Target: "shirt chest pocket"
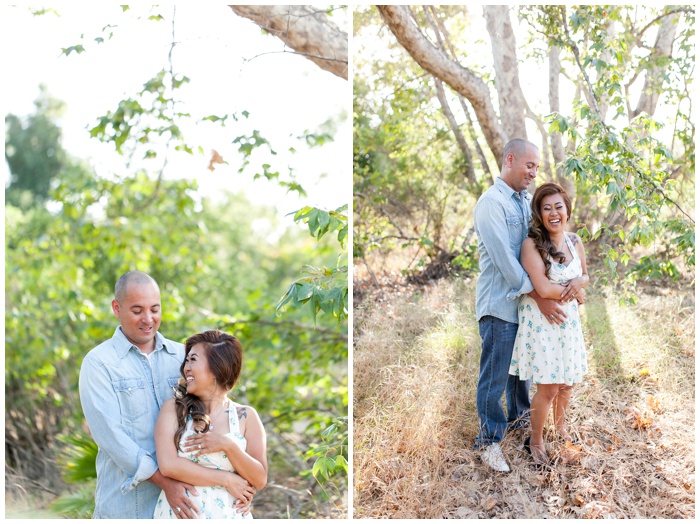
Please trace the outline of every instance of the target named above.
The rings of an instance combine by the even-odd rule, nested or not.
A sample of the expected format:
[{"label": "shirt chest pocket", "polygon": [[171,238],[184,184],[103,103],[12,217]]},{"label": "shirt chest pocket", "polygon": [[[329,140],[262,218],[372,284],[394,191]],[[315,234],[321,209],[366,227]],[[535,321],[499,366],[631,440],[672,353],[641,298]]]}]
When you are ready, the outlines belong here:
[{"label": "shirt chest pocket", "polygon": [[523,216],[521,215],[506,216],[506,220],[508,228],[509,238],[511,247],[515,250],[518,257],[519,257],[521,244],[527,235],[527,232]]},{"label": "shirt chest pocket", "polygon": [[143,379],[124,378],[113,381],[113,387],[119,401],[122,417],[133,422],[148,413],[148,407],[146,385],[146,381]]}]

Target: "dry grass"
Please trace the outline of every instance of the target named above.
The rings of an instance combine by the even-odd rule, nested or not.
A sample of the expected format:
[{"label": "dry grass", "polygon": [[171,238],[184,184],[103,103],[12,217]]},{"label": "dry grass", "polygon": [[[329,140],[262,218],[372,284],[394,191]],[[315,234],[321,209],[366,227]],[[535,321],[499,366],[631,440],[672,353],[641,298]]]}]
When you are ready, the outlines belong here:
[{"label": "dry grass", "polygon": [[[521,443],[526,435],[520,431],[508,435],[502,445],[512,470],[509,474],[493,473],[482,464],[472,449],[478,426],[475,403],[480,341],[474,313],[474,280],[445,280],[421,290],[396,285],[396,275],[384,279],[382,292],[366,292],[363,301],[355,308],[353,469],[355,518],[694,518],[694,301],[692,288],[660,289],[644,292],[635,307],[621,307],[616,298],[592,288],[582,316],[589,353],[589,375],[574,390],[569,413],[570,431],[579,438],[576,446],[556,441],[551,432],[547,435],[549,453],[555,460],[555,469],[546,475],[534,471]],[[356,271],[355,286],[366,286]]]}]

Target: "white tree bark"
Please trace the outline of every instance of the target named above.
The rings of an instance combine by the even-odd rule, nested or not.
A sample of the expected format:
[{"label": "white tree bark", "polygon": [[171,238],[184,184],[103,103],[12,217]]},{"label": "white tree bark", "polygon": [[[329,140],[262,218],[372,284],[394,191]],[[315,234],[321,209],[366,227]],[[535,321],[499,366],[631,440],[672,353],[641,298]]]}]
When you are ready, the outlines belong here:
[{"label": "white tree bark", "polygon": [[296,53],[306,57],[321,68],[347,80],[348,76],[348,35],[333,22],[325,11],[316,9],[310,6],[288,5],[270,5],[266,6],[254,5],[230,5],[229,7],[238,15],[249,19],[265,30],[279,38]]},{"label": "white tree bark", "polygon": [[[610,104],[611,96],[606,90],[599,95],[599,104],[602,120],[606,122],[606,119]],[[609,20],[605,25],[604,34],[606,42],[612,42],[616,35],[615,26],[613,21]],[[608,63],[612,62],[612,56],[611,47],[607,46],[601,53],[601,58],[604,62]],[[609,77],[610,73],[604,70],[598,75],[597,82],[600,83],[606,75]]]},{"label": "white tree bark", "polygon": [[658,100],[663,80],[663,66],[657,62],[661,59],[666,58],[671,56],[678,20],[677,16],[666,16],[659,28],[654,48],[651,54],[651,61],[652,67],[646,71],[645,83],[637,106],[632,115],[632,119],[643,112],[653,116]]},{"label": "white tree bark", "polygon": [[457,92],[467,98],[473,107],[481,129],[492,152],[500,168],[502,161],[502,153],[508,137],[499,121],[491,102],[489,89],[485,82],[477,75],[450,58],[445,51],[437,48],[426,38],[412,20],[408,7],[382,5],[377,8],[383,19],[398,41],[421,67],[450,86]]},{"label": "white tree bark", "polygon": [[[549,99],[550,111],[559,113],[561,111],[559,93],[559,81],[561,73],[561,65],[560,58],[561,49],[556,46],[552,46],[548,54],[549,62]],[[550,144],[555,165],[559,166],[565,159],[565,152],[561,135],[558,130],[550,133]],[[572,200],[575,198],[575,185],[573,179],[564,177],[562,167],[556,167],[556,175],[558,183],[565,189]]]},{"label": "white tree bark", "polygon": [[515,37],[510,20],[509,7],[504,5],[483,5],[483,11],[491,41],[495,75],[495,82],[498,95],[500,119],[508,139],[519,138],[527,138],[525,122],[525,98],[520,85],[516,53]]}]

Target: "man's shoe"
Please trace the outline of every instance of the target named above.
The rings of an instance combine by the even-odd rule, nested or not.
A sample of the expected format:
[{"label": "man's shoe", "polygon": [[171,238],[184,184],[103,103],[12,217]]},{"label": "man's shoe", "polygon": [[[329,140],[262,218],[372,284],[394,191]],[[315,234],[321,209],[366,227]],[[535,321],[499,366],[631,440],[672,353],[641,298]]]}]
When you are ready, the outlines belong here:
[{"label": "man's shoe", "polygon": [[509,472],[510,469],[503,455],[500,445],[497,442],[489,445],[486,449],[481,452],[481,457],[482,461],[495,471],[502,472]]}]

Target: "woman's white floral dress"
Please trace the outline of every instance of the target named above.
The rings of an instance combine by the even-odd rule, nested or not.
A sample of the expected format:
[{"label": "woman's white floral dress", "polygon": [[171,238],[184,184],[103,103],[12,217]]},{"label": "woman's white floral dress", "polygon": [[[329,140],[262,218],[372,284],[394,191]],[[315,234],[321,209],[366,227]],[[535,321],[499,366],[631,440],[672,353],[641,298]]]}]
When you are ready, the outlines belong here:
[{"label": "woman's white floral dress", "polygon": [[[253,519],[251,513],[245,516],[237,512],[234,507],[235,499],[223,486],[195,486],[199,496],[189,495],[192,500],[201,513],[197,518],[208,519]],[[234,468],[223,451],[207,454],[197,457],[192,453],[178,452],[179,456],[190,459],[199,464],[206,467],[234,472]],[[240,431],[239,420],[235,404],[231,402],[229,411],[229,436],[233,438],[240,447],[245,451],[247,443]],[[177,518],[174,512],[170,507],[163,491],[160,496],[156,504],[154,519],[160,519]],[[182,447],[186,438],[194,433],[192,429],[192,420],[188,415],[186,429],[181,438]]]},{"label": "woman's white floral dress", "polygon": [[[581,382],[587,371],[587,358],[578,307],[576,300],[568,302],[564,307],[567,320],[563,325],[552,325],[544,318],[534,299],[525,294],[521,299],[518,310],[519,326],[513,351],[509,374],[518,376],[523,380],[531,379],[536,384],[571,384]],[[553,261],[549,274],[550,283],[563,284],[574,278],[582,275],[581,261],[569,238],[565,235],[566,243],[574,258],[567,266]]]}]

